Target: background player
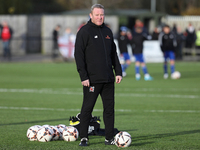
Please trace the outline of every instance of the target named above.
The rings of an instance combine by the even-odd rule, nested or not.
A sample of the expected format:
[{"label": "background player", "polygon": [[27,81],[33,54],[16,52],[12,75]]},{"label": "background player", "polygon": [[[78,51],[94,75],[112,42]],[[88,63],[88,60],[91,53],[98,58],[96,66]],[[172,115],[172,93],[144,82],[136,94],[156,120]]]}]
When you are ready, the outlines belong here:
[{"label": "background player", "polygon": [[127,27],[123,26],[120,28],[120,32],[118,38],[118,44],[121,56],[122,56],[125,61],[122,65],[121,63],[122,69],[122,74],[124,78],[126,75],[126,70],[131,63],[129,53],[128,55],[128,50],[127,45],[129,44],[129,40],[127,34]]},{"label": "background player", "polygon": [[150,41],[151,37],[152,36],[148,36],[145,32],[144,33],[142,27],[135,27],[135,33],[132,38],[131,42],[132,52],[135,57],[135,76],[136,80],[140,80],[141,77],[140,72],[140,67],[141,65],[144,75],[144,80],[149,81],[154,79],[149,75],[146,65],[144,61],[143,54],[143,44],[144,40],[148,40],[149,39]]},{"label": "background player", "polygon": [[159,40],[162,52],[163,52],[164,58],[164,66],[163,64],[164,72],[164,79],[167,79],[168,77],[168,67],[167,62],[169,58],[170,62],[170,66],[171,74],[175,71],[175,49],[177,45],[176,37],[175,36],[168,25],[165,25],[163,28],[163,32],[161,32],[159,36]]}]

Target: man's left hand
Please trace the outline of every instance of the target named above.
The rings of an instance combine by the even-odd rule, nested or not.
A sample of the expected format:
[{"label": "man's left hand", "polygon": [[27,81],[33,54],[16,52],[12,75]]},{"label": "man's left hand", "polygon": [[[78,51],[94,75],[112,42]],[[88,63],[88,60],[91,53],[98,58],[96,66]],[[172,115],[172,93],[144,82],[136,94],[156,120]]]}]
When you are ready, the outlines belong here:
[{"label": "man's left hand", "polygon": [[116,83],[120,83],[122,80],[122,76],[116,76]]}]

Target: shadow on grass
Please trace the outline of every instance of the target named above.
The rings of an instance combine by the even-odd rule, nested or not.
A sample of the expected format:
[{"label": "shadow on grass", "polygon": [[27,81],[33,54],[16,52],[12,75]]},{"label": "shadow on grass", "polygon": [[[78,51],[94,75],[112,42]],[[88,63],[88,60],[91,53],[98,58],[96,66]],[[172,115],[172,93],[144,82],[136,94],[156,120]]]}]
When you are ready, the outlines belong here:
[{"label": "shadow on grass", "polygon": [[170,137],[182,135],[186,135],[191,134],[200,133],[200,130],[193,130],[189,131],[184,131],[180,132],[170,133],[159,134],[144,136],[140,136],[132,139],[132,141],[144,140],[151,139],[161,138]]},{"label": "shadow on grass", "polygon": [[[191,134],[200,133],[200,130],[192,130],[190,131],[185,131],[172,133],[158,134],[145,136],[141,136],[132,138],[132,144],[129,146],[134,146],[134,147],[138,146],[142,146],[148,144],[152,144],[156,142],[142,142],[136,143],[137,141],[146,140],[152,140],[158,138],[172,137],[175,136],[184,135]],[[173,139],[172,140],[173,142]]]},{"label": "shadow on grass", "polygon": [[138,146],[142,146],[148,144],[152,144],[156,142],[147,142],[135,143],[131,142],[133,143],[129,146],[134,146],[134,147]]},{"label": "shadow on grass", "polygon": [[51,122],[60,121],[64,121],[68,122],[69,118],[60,118],[62,119],[58,119],[46,120],[42,120],[30,121],[20,122],[12,123],[0,124],[0,126],[14,125],[30,124],[34,124],[32,123],[36,124],[40,124],[46,122]]}]

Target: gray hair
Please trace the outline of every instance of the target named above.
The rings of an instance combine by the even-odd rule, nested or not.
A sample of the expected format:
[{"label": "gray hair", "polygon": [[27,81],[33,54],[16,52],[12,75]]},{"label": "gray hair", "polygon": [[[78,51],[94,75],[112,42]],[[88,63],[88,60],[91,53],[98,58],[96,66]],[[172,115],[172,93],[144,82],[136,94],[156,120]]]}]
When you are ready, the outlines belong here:
[{"label": "gray hair", "polygon": [[104,9],[104,6],[100,4],[94,4],[91,8],[91,12],[95,9],[93,8],[97,8]]}]

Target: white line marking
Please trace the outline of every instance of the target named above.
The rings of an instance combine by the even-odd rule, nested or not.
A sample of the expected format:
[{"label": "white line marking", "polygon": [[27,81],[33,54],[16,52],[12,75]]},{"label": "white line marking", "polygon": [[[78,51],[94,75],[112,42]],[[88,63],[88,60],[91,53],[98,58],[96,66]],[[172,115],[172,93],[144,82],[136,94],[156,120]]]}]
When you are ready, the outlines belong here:
[{"label": "white line marking", "polygon": [[178,92],[199,92],[200,90],[200,89],[196,88],[163,88],[165,89],[159,88],[135,88],[137,89],[133,88],[135,89],[129,88],[117,88],[116,91],[126,91],[130,92],[129,91],[133,92],[137,91],[146,92],[150,92],[154,91],[156,92],[163,91]]},{"label": "white line marking", "polygon": [[[39,108],[25,107],[14,107],[0,106],[0,109],[4,109],[19,110],[35,110],[50,111],[76,111],[80,112],[80,109],[70,109],[56,108]],[[114,111],[121,112],[131,112],[131,110],[117,109]],[[102,109],[94,109],[93,111],[97,112],[104,111]]]},{"label": "white line marking", "polygon": [[[52,89],[0,89],[0,93],[31,93],[48,94],[57,94],[74,95],[82,95],[82,92],[80,88],[75,88],[73,89],[56,89],[58,90]],[[195,99],[199,99],[200,97],[200,96],[196,95],[189,95],[167,94],[149,94],[141,93],[143,94],[135,93],[122,93],[116,92],[115,96],[128,97],[159,97],[174,98],[178,98]]]},{"label": "white line marking", "polygon": [[[148,112],[155,113],[200,113],[200,110],[137,110],[121,109],[115,109],[116,112],[145,112],[150,113]],[[71,111],[76,111],[80,112],[80,109],[71,109],[55,108],[40,108],[24,107],[14,107],[0,106],[0,109],[15,110],[33,110],[48,111],[68,111],[73,112]],[[100,109],[95,109],[93,111],[97,112],[101,112],[104,110]]]},{"label": "white line marking", "polygon": [[154,112],[157,113],[155,112],[164,113],[200,113],[200,111],[196,110],[144,110],[144,112]]}]

